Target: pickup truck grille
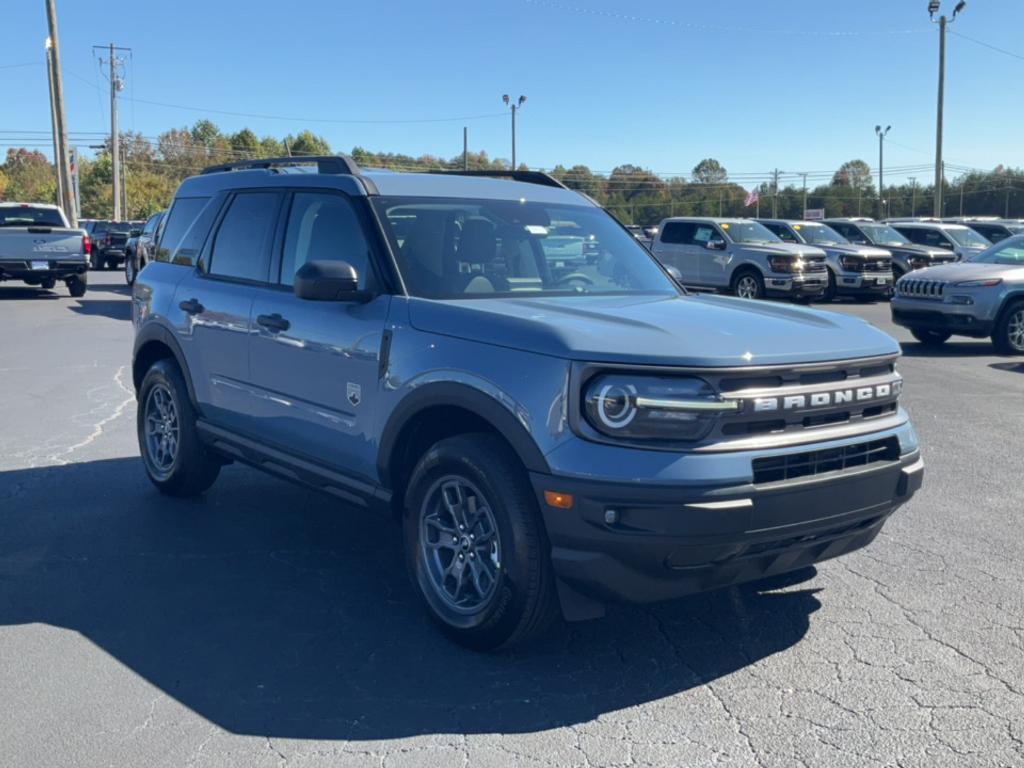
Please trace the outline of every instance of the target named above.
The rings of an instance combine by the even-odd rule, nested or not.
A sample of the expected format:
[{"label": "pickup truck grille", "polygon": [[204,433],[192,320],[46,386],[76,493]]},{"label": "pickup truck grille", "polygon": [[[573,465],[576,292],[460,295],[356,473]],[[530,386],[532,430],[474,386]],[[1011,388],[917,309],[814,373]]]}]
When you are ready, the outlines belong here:
[{"label": "pickup truck grille", "polygon": [[826,268],[826,258],[819,256],[804,256],[805,265],[804,272],[808,273],[821,272],[825,272]]},{"label": "pickup truck grille", "polygon": [[830,449],[824,449],[755,459],[752,463],[754,484],[778,482],[848,470],[884,462],[898,461],[900,457],[898,438],[891,437],[886,439],[863,442]]},{"label": "pickup truck grille", "polygon": [[896,290],[898,295],[914,298],[940,300],[944,298],[947,282],[923,279],[918,279],[911,277],[905,277],[897,283]]},{"label": "pickup truck grille", "polygon": [[773,367],[737,369],[717,374],[700,373],[725,399],[740,401],[737,412],[722,415],[707,440],[723,450],[727,446],[736,449],[770,447],[774,436],[801,433],[810,437],[813,432],[842,425],[853,425],[893,415],[897,412],[902,379],[895,369],[896,355],[874,358],[782,368]]}]

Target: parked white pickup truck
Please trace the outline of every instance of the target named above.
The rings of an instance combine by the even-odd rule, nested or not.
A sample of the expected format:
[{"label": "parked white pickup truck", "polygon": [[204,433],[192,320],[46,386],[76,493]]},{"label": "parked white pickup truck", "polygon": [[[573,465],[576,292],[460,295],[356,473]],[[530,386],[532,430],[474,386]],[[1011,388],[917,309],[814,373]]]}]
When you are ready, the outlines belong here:
[{"label": "parked white pickup truck", "polygon": [[71,228],[62,210],[55,205],[9,202],[0,204],[0,281],[14,280],[51,290],[58,280],[64,281],[72,297],[83,297],[87,289],[87,272],[91,248],[90,236],[83,230]]}]

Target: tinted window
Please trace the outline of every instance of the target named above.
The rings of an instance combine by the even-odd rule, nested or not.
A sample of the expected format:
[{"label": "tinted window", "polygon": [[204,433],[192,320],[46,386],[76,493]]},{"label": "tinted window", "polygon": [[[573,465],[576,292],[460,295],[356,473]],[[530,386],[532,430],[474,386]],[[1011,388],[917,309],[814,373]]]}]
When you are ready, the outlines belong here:
[{"label": "tinted window", "polygon": [[51,208],[28,206],[6,207],[0,207],[0,227],[15,227],[38,226],[64,227],[65,223],[59,210]]},{"label": "tinted window", "polygon": [[155,230],[160,217],[159,212],[150,217],[147,221],[143,229],[143,234],[147,235],[151,235]]},{"label": "tinted window", "polygon": [[1015,266],[1024,266],[1024,238],[1016,237],[1011,240],[1005,240],[1000,244],[970,258],[971,262],[988,263]]},{"label": "tinted window", "polygon": [[695,224],[687,222],[669,222],[664,227],[661,233],[661,242],[665,244],[685,244],[691,242]]},{"label": "tinted window", "polygon": [[694,226],[691,244],[706,246],[707,242],[713,239],[721,239],[721,237],[713,226],[704,224]]},{"label": "tinted window", "polygon": [[194,197],[192,198],[176,198],[169,211],[158,240],[158,245],[153,258],[158,261],[171,261],[171,257],[193,222],[209,201],[209,197]]},{"label": "tinted window", "polygon": [[257,281],[266,281],[268,276],[269,238],[273,228],[280,196],[274,192],[248,192],[236,195],[231,202],[215,236],[207,270],[210,274],[230,278]]},{"label": "tinted window", "polygon": [[293,285],[295,271],[308,261],[345,261],[357,270],[361,290],[366,287],[370,270],[368,254],[369,248],[358,216],[348,199],[336,194],[299,192],[294,195],[286,227],[280,278],[282,284]]},{"label": "tinted window", "polygon": [[766,223],[763,225],[782,240],[782,241],[792,243],[798,243],[799,239],[793,234],[787,226],[779,224]]},{"label": "tinted window", "polygon": [[219,211],[220,207],[216,200],[208,203],[190,225],[186,233],[181,239],[170,260],[173,263],[190,267],[196,263]]}]

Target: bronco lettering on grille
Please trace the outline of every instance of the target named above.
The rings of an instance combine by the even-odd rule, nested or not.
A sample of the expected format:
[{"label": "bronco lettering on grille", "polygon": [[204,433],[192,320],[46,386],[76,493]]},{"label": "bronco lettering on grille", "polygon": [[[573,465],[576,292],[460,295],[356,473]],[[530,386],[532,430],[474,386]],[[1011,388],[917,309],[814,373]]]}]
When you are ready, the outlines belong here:
[{"label": "bronco lettering on grille", "polygon": [[799,410],[833,407],[847,403],[857,403],[899,396],[902,389],[902,380],[898,379],[893,381],[869,386],[807,394],[788,395],[783,397],[758,397],[753,399],[753,411],[758,412],[769,412]]}]

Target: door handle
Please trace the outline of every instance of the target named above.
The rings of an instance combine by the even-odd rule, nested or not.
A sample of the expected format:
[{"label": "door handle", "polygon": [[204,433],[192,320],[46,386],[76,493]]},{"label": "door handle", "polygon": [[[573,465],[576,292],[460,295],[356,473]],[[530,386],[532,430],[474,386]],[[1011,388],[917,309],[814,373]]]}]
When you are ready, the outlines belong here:
[{"label": "door handle", "polygon": [[186,313],[190,315],[195,315],[203,312],[205,308],[197,299],[192,298],[190,299],[179,303],[179,308]]},{"label": "door handle", "polygon": [[275,332],[286,331],[290,328],[290,322],[277,313],[269,315],[259,315],[257,318],[257,323],[266,328]]}]

